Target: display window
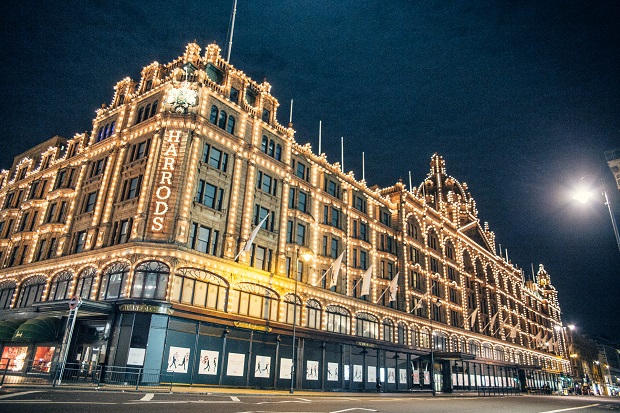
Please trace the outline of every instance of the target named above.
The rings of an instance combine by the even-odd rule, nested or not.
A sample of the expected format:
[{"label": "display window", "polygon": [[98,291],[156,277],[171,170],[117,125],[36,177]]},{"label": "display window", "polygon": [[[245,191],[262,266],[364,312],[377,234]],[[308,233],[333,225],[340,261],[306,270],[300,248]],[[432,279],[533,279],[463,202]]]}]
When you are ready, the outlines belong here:
[{"label": "display window", "polygon": [[49,373],[55,349],[55,347],[45,346],[40,346],[36,348],[35,354],[33,358],[32,367],[31,371],[41,373]]},{"label": "display window", "polygon": [[14,372],[22,372],[26,363],[26,358],[28,350],[28,346],[8,346],[3,349],[2,355],[2,367],[6,366],[7,361],[8,362],[8,366],[7,370]]}]

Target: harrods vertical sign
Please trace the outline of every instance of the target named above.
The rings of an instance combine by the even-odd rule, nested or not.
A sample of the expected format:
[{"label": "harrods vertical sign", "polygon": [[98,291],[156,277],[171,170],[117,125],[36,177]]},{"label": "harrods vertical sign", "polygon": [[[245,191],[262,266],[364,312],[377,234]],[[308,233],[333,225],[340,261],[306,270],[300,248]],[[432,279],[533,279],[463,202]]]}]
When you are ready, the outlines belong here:
[{"label": "harrods vertical sign", "polygon": [[153,182],[150,207],[149,208],[149,219],[147,228],[151,238],[162,240],[168,240],[171,236],[174,228],[175,212],[181,195],[180,184],[182,162],[186,148],[187,142],[187,133],[176,129],[166,131],[162,144],[159,158]]}]

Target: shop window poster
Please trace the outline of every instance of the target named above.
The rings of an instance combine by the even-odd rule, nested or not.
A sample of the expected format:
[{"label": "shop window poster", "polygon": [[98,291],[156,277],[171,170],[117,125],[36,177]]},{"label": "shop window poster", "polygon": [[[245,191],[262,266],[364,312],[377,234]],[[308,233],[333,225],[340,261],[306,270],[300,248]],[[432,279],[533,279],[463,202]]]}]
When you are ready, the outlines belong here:
[{"label": "shop window poster", "polygon": [[200,354],[199,367],[198,374],[211,375],[216,375],[219,359],[219,351],[201,350]]},{"label": "shop window poster", "polygon": [[413,370],[413,384],[420,384],[420,377],[419,370]]},{"label": "shop window poster", "polygon": [[339,367],[338,363],[328,362],[327,365],[327,381],[338,381],[338,367]]},{"label": "shop window poster", "polygon": [[307,363],[306,380],[318,380],[319,375],[318,370],[319,372],[319,363],[318,361],[308,360]]},{"label": "shop window poster", "polygon": [[270,367],[271,357],[267,356],[263,356],[257,355],[256,357],[255,366],[254,377],[261,378],[269,378],[270,374]]},{"label": "shop window poster", "polygon": [[399,383],[402,384],[406,384],[407,382],[407,371],[408,370],[400,368],[402,369],[399,369]]},{"label": "shop window poster", "polygon": [[424,371],[424,380],[425,384],[430,384],[430,372],[428,371]]},{"label": "shop window poster", "polygon": [[395,368],[387,368],[387,382],[390,383],[396,383],[396,375]]},{"label": "shop window poster", "polygon": [[362,365],[353,365],[353,382],[362,382]]},{"label": "shop window poster", "polygon": [[8,346],[3,349],[2,359],[9,359],[11,360],[8,367],[8,371],[18,372],[23,370],[25,363],[28,347],[26,346]]},{"label": "shop window poster", "polygon": [[243,377],[244,373],[245,354],[235,353],[228,353],[227,373],[225,373],[229,376],[234,376]]},{"label": "shop window poster", "polygon": [[371,383],[375,383],[377,378],[376,375],[376,366],[368,366],[368,382]]},{"label": "shop window poster", "polygon": [[280,363],[280,371],[279,378],[282,379],[291,379],[292,365],[292,359],[288,358],[281,358]]},{"label": "shop window poster", "polygon": [[350,379],[350,366],[348,365],[344,365],[344,379],[345,381],[349,381]]},{"label": "shop window poster", "polygon": [[170,346],[169,353],[167,368],[167,372],[182,373],[187,373],[190,356],[190,348],[185,348]]}]

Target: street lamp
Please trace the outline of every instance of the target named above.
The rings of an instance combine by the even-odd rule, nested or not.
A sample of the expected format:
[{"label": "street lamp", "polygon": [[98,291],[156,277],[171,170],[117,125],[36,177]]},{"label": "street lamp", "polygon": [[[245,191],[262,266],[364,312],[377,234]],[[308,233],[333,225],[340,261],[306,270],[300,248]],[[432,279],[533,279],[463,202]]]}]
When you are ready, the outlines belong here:
[{"label": "street lamp", "polygon": [[294,311],[293,320],[292,343],[292,356],[291,375],[290,394],[294,394],[294,388],[296,376],[296,334],[297,312],[297,292],[299,273],[299,267],[300,259],[307,263],[315,256],[312,250],[304,246],[298,245],[295,251],[296,265],[294,277]]},{"label": "street lamp", "polygon": [[[431,356],[430,382],[433,397],[436,395],[435,383],[434,372],[434,350],[435,342],[434,335],[433,326],[434,308],[430,315],[430,320]],[[436,306],[439,308],[442,304],[440,299],[436,299],[435,302]]]},{"label": "street lamp", "polygon": [[[605,200],[605,204],[607,205],[611,220],[614,233],[619,251],[620,251],[620,236],[617,225],[607,193],[604,183],[603,179],[599,178],[600,184],[600,189]],[[592,191],[588,188],[581,186],[574,191],[573,198],[583,204],[587,203],[593,195]]]}]

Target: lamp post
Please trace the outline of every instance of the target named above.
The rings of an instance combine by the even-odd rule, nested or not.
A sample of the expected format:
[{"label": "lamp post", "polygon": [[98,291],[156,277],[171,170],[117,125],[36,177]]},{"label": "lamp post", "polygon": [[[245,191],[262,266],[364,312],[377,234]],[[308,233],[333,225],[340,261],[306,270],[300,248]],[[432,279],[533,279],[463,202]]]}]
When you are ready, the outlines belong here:
[{"label": "lamp post", "polygon": [[[434,372],[434,348],[435,344],[433,326],[433,322],[434,314],[435,310],[433,308],[432,314],[430,314],[430,322],[431,354],[431,360],[430,379],[430,383],[433,397],[436,395],[435,383]],[[441,305],[441,299],[436,299],[435,305],[439,308]]]},{"label": "lamp post", "polygon": [[[611,220],[614,233],[619,251],[620,251],[620,236],[618,228],[612,209],[604,183],[603,179],[599,178],[602,194],[605,200],[605,204],[607,205]],[[572,198],[584,204],[587,203],[592,196],[592,192],[587,188],[581,187],[576,190]]]},{"label": "lamp post", "polygon": [[314,253],[309,248],[299,245],[296,248],[295,259],[296,265],[294,277],[294,312],[293,319],[292,342],[292,360],[291,373],[290,394],[294,393],[296,374],[296,334],[297,312],[297,292],[299,273],[299,268],[300,258],[307,263],[314,257]]}]

